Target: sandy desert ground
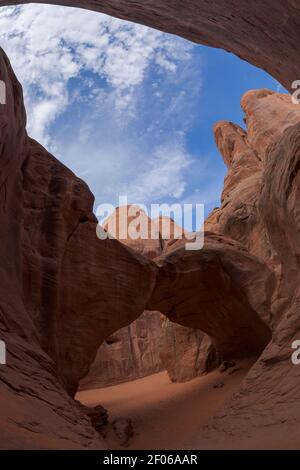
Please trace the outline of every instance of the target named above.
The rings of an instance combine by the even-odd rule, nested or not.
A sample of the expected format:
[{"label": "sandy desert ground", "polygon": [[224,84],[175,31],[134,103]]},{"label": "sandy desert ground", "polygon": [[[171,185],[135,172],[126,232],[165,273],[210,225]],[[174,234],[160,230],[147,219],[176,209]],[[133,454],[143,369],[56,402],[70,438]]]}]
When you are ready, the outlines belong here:
[{"label": "sandy desert ground", "polygon": [[[131,440],[128,449],[179,449],[188,448],[197,432],[234,392],[235,388],[240,384],[248,369],[248,364],[244,364],[223,373],[214,371],[206,375],[185,383],[171,383],[166,372],[161,372],[144,378],[110,387],[100,389],[85,391],[78,393],[76,398],[87,406],[95,406],[100,404],[109,410],[110,422],[117,418],[131,418],[135,435]],[[113,431],[110,427],[106,440],[109,450],[122,449],[116,439]]]}]

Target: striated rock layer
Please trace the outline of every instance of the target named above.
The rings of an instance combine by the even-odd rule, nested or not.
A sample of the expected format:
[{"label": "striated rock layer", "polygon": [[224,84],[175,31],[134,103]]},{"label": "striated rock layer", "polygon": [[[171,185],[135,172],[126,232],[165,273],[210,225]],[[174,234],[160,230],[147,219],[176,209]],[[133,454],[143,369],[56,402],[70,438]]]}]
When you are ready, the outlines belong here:
[{"label": "striated rock layer", "polygon": [[23,3],[48,3],[83,8],[101,12],[109,15],[143,24],[170,33],[178,35],[197,43],[224,49],[265,70],[283,84],[287,89],[291,89],[291,84],[300,77],[299,62],[299,46],[300,10],[298,0],[266,0],[262,2],[234,0],[219,1],[205,0],[186,0],[182,2],[175,0],[142,0],[138,1],[126,0],[46,0],[0,0],[0,5],[9,5]]}]

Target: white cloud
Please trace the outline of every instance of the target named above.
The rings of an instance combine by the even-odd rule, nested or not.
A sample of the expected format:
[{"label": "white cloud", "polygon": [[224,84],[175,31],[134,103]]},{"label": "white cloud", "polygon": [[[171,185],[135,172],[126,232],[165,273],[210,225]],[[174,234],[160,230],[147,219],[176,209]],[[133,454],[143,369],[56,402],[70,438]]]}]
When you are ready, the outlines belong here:
[{"label": "white cloud", "polygon": [[28,128],[30,135],[39,141],[89,184],[96,197],[96,204],[101,202],[116,202],[119,194],[127,194],[130,202],[148,203],[183,198],[187,188],[188,174],[193,166],[194,160],[185,147],[185,134],[199,110],[194,109],[195,99],[201,90],[202,66],[193,54],[194,46],[186,41],[143,26],[80,9],[33,4],[21,6],[7,7],[0,9],[0,44],[8,54],[16,73],[24,88],[25,101],[28,117]]},{"label": "white cloud", "polygon": [[181,143],[177,143],[167,144],[161,146],[156,149],[154,155],[147,159],[142,172],[137,174],[130,183],[123,187],[121,192],[128,195],[128,199],[133,202],[146,204],[167,198],[173,198],[178,199],[182,197],[186,188],[186,182],[184,176],[184,171],[192,164],[192,159],[186,151]]},{"label": "white cloud", "polygon": [[33,137],[49,146],[51,141],[50,128],[55,119],[67,109],[70,99],[68,88],[71,79],[79,78],[83,72],[91,72],[104,80],[111,88],[114,93],[114,104],[118,109],[133,112],[135,88],[142,84],[149,65],[156,63],[162,71],[174,72],[176,68],[176,60],[188,60],[191,47],[188,43],[170,37],[157,31],[138,25],[93,12],[70,8],[44,5],[26,5],[0,8],[0,43],[11,59],[14,68],[24,88],[26,105],[28,112],[28,128]]}]

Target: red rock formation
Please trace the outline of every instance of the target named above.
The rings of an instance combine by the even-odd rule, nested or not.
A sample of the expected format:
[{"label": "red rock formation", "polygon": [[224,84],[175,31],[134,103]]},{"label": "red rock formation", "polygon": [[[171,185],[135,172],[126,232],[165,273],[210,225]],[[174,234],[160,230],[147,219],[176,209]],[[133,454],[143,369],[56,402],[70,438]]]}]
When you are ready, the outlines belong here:
[{"label": "red rock formation", "polygon": [[93,198],[87,186],[72,173],[34,141],[30,141],[30,153],[23,167],[24,230],[23,235],[23,283],[25,294],[25,305],[37,327],[43,349],[55,360],[60,374],[72,395],[76,392],[79,380],[86,374],[99,346],[105,338],[118,329],[131,323],[143,312],[147,298],[151,293],[155,275],[155,266],[114,239],[99,240],[96,235],[97,220],[92,212]]},{"label": "red rock formation", "polygon": [[273,276],[266,266],[240,245],[232,240],[206,233],[205,244],[202,250],[194,251],[186,251],[185,246],[178,242],[179,247],[170,253],[157,259],[159,269],[155,288],[151,299],[148,304],[148,308],[161,311],[172,321],[188,327],[198,328],[208,334],[222,359],[240,358],[260,353],[270,340],[271,334],[267,324],[270,317],[270,308],[269,304],[273,286]]},{"label": "red rock formation", "polygon": [[[199,434],[192,446],[211,447],[264,448],[294,448],[299,437],[299,369],[291,363],[292,341],[300,338],[299,307],[299,237],[300,225],[299,210],[300,126],[300,112],[299,107],[291,105],[288,97],[272,93],[252,92],[244,97],[242,104],[248,113],[249,137],[244,135],[256,154],[263,156],[263,169],[261,182],[257,195],[257,209],[260,221],[264,228],[269,250],[261,249],[262,257],[270,256],[276,274],[277,284],[272,304],[273,322],[273,339],[248,375],[241,388],[224,409],[214,417],[205,431]],[[264,243],[263,239],[257,237],[257,244]],[[270,127],[270,114],[274,123]]]},{"label": "red rock formation", "polygon": [[86,373],[95,356],[100,343],[114,331],[130,323],[142,313],[152,289],[156,270],[155,265],[115,240],[99,241],[96,236],[96,219],[92,213],[93,198],[86,185],[38,144],[27,137],[25,129],[25,115],[21,88],[5,55],[0,53],[0,71],[7,88],[7,104],[0,107],[0,151],[1,185],[0,198],[1,282],[0,337],[7,345],[7,365],[0,367],[1,448],[81,447],[102,448],[103,444],[84,411],[69,395],[75,393],[79,381]]},{"label": "red rock formation", "polygon": [[[8,346],[8,365],[0,368],[1,446],[6,448],[69,447],[102,447],[103,443],[92,428],[88,417],[66,392],[74,393],[78,381],[84,374],[95,356],[99,343],[109,334],[136,319],[148,303],[149,308],[159,308],[173,320],[185,325],[201,328],[211,336],[215,345],[224,356],[258,353],[269,340],[272,327],[273,338],[243,384],[240,390],[195,441],[195,446],[257,446],[257,441],[267,443],[266,428],[270,429],[273,446],[288,446],[284,436],[298,431],[299,419],[298,369],[290,362],[291,341],[300,336],[299,313],[299,197],[300,121],[299,108],[291,106],[288,97],[264,91],[251,92],[243,100],[248,133],[228,124],[217,127],[217,141],[233,174],[227,179],[221,211],[215,211],[208,221],[214,234],[208,234],[204,251],[189,254],[179,247],[158,260],[158,266],[114,240],[98,243],[95,237],[96,222],[91,213],[91,197],[83,183],[38,145],[27,138],[21,89],[5,55],[0,53],[1,77],[7,84],[7,104],[0,112],[0,160],[1,176],[0,197],[1,283],[0,336]],[[139,21],[208,44],[228,49],[271,73],[287,87],[298,77],[297,50],[300,12],[295,0],[266,1],[259,11],[253,1],[242,4],[237,0],[224,3],[207,1],[177,3],[111,1],[98,3],[72,3]],[[158,268],[157,282],[153,297],[149,300]]]},{"label": "red rock formation", "polygon": [[55,364],[45,353],[40,346],[34,324],[23,303],[22,274],[22,249],[21,240],[23,209],[23,198],[22,194],[23,178],[22,164],[30,151],[25,130],[25,114],[22,97],[22,91],[5,54],[1,51],[0,58],[1,79],[5,80],[7,102],[6,106],[0,106],[0,134],[1,146],[0,163],[1,171],[0,212],[1,222],[0,226],[1,276],[0,288],[1,294],[0,325],[0,338],[6,342],[7,352],[7,365],[0,367],[0,404],[1,448],[22,448],[61,447],[66,445],[66,438],[70,447],[102,447],[101,442],[86,416],[65,391],[55,369]]},{"label": "red rock formation", "polygon": [[[160,371],[161,367],[158,344],[161,331],[161,316],[160,312],[145,311],[139,318],[110,337],[100,347],[96,357],[86,377],[81,381],[80,388],[85,389],[101,387],[135,379]],[[136,205],[118,207],[112,215],[106,219],[103,226],[105,230],[135,251],[151,259],[162,253],[163,241],[158,230],[144,211]],[[151,231],[156,234],[156,238],[151,238]],[[131,234],[129,231],[133,230],[137,233]]]},{"label": "red rock formation", "polygon": [[[183,2],[158,0],[142,0],[138,1],[126,0],[49,0],[45,1],[35,0],[33,3],[49,3],[70,6],[76,6],[100,12],[120,18],[137,22],[170,33],[178,35],[197,43],[224,49],[265,70],[283,84],[287,89],[291,89],[292,82],[300,77],[299,64],[299,46],[300,9],[298,0],[265,0],[259,3],[252,1],[230,0],[216,2],[209,0],[187,0]],[[0,0],[0,5],[10,5],[20,3],[32,3],[31,0]]]},{"label": "red rock formation", "polygon": [[[173,224],[171,228],[172,234],[168,231],[170,219],[161,217],[152,223],[148,216],[138,208],[133,206],[118,208],[105,224],[105,229],[121,237],[123,242],[140,252],[152,256],[162,254],[156,289],[149,305],[150,309],[160,310],[172,320],[182,325],[173,326],[166,322],[160,342],[160,353],[163,365],[168,370],[171,380],[188,380],[206,371],[209,350],[200,347],[204,335],[194,328],[198,328],[209,334],[218,352],[218,360],[258,355],[270,340],[270,331],[264,322],[270,323],[270,301],[273,285],[273,277],[266,267],[248,254],[238,244],[219,237],[208,236],[205,249],[198,252],[186,252],[184,247],[179,252],[176,245],[183,245],[181,241],[177,242],[173,237],[182,235],[182,229]],[[118,347],[101,347],[91,370],[83,385],[85,387],[111,383],[146,375],[139,366],[138,355],[133,358],[127,348],[133,344],[138,351],[138,336],[128,331],[123,332]],[[138,228],[139,238],[133,240],[128,233],[131,225]],[[157,240],[147,240],[153,224],[158,232]],[[148,353],[158,345],[146,341]],[[114,370],[106,366],[111,358],[117,365]],[[138,331],[139,318],[133,328],[133,332]],[[151,367],[145,367],[145,371],[151,372]],[[178,302],[181,312],[175,308]],[[163,240],[167,235],[171,240]],[[202,305],[205,310],[201,316]],[[260,313],[264,321],[256,314]],[[176,296],[169,295],[175,291]],[[165,254],[172,251],[171,256]],[[254,172],[253,167],[250,176]],[[174,270],[176,275],[174,282]]]},{"label": "red rock formation", "polygon": [[[106,386],[142,377],[166,369],[172,381],[184,381],[189,380],[207,371],[208,356],[211,351],[210,341],[205,348],[206,343],[202,341],[205,336],[201,331],[174,324],[165,319],[162,330],[162,316],[160,312],[152,311],[145,311],[138,319],[109,338],[100,347],[88,374],[80,383],[80,389],[89,389]],[[112,215],[105,220],[104,225],[105,230],[131,248],[149,258],[155,258],[171,249],[177,238],[183,237],[183,229],[168,217],[161,216],[153,220],[139,207],[130,205],[117,208]],[[129,231],[133,229],[137,230],[133,238]],[[150,238],[151,234],[155,234],[155,238]]]},{"label": "red rock formation", "polygon": [[105,230],[111,234],[122,243],[148,258],[152,259],[160,255],[163,251],[164,243],[159,228],[146,213],[145,211],[138,206],[132,205],[118,207],[111,216],[106,219],[103,226]]}]

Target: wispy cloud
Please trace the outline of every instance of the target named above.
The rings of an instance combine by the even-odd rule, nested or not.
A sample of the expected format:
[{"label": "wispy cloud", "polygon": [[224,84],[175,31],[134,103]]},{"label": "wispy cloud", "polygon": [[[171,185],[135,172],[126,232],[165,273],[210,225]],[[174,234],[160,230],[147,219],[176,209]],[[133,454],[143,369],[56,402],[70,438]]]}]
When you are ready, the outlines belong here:
[{"label": "wispy cloud", "polygon": [[174,39],[154,30],[92,12],[55,6],[39,5],[27,5],[15,7],[8,7],[0,9],[0,23],[1,29],[0,42],[11,58],[13,65],[24,87],[29,119],[29,131],[33,136],[47,145],[51,143],[50,128],[56,117],[66,110],[70,100],[69,86],[72,79],[82,77],[83,72],[90,72],[103,79],[114,92],[114,103],[117,108],[126,110],[133,105],[135,88],[141,84],[150,65],[154,63],[163,71],[176,71],[176,61],[185,60],[189,57],[191,46],[182,41]]},{"label": "wispy cloud", "polygon": [[154,153],[147,160],[141,172],[135,175],[131,182],[126,183],[123,187],[121,191],[128,196],[129,200],[133,202],[141,202],[145,204],[153,202],[154,203],[160,200],[165,200],[166,198],[177,199],[181,198],[186,188],[186,183],[184,172],[192,164],[192,158],[186,151],[180,142],[168,143],[157,148]]},{"label": "wispy cloud", "polygon": [[104,15],[79,9],[42,5],[15,6],[0,9],[0,43],[9,55],[15,70],[24,88],[25,100],[28,113],[28,132],[52,151],[77,174],[87,181],[96,197],[96,202],[116,202],[117,195],[127,193],[130,202],[148,203],[183,198],[187,189],[189,173],[195,170],[194,157],[187,151],[185,136],[199,110],[195,108],[196,99],[201,91],[202,77],[202,67],[199,58],[194,56],[194,46],[186,41],[136,24],[118,20]]}]

